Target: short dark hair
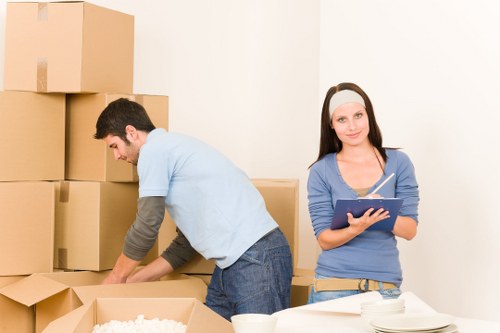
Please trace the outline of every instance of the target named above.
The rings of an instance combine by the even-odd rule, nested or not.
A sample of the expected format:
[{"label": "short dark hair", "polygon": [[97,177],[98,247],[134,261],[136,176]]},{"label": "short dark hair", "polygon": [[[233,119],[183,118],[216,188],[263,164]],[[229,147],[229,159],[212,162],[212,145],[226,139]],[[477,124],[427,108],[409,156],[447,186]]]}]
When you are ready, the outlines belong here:
[{"label": "short dark hair", "polygon": [[121,98],[108,104],[108,105],[101,113],[96,123],[96,132],[94,136],[95,139],[103,139],[109,135],[117,136],[126,142],[128,142],[125,129],[127,125],[132,125],[138,130],[143,131],[148,133],[156,128],[155,127],[143,106],[138,103],[125,98]]}]

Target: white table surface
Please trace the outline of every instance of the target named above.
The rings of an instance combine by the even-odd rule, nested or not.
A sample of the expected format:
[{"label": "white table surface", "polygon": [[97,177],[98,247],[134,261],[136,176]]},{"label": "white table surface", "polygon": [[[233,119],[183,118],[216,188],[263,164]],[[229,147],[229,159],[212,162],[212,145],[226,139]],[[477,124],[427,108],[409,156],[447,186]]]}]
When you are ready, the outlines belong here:
[{"label": "white table surface", "polygon": [[[377,291],[357,295],[334,300],[301,306],[281,311],[274,314],[278,319],[277,325],[275,333],[368,333],[373,332],[362,320],[360,314],[361,303],[367,301],[383,299]],[[467,318],[455,317],[454,324],[457,325],[459,333],[500,333],[500,323],[491,321],[479,320]],[[399,297],[405,299],[406,313],[434,313],[437,312],[429,306],[414,294],[410,292],[405,292]]]}]

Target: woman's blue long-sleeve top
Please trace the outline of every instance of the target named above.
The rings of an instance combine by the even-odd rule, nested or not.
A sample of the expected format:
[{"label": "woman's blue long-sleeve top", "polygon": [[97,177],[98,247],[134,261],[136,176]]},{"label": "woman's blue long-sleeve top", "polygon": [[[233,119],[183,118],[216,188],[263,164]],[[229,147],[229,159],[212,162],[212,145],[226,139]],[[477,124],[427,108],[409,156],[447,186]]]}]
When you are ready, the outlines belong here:
[{"label": "woman's blue long-sleeve top", "polygon": [[[317,262],[316,273],[322,276],[344,278],[364,278],[393,283],[399,286],[402,282],[402,273],[396,239],[392,232],[367,230],[343,245],[329,250],[322,251]],[[310,215],[316,237],[322,232],[330,227],[336,200],[340,198],[358,198],[357,192],[346,184],[340,175],[335,152],[325,156],[311,167],[307,184]],[[395,173],[394,177],[377,192],[383,197],[395,197],[405,199],[398,215],[411,217],[418,222],[418,213],[419,193],[413,164],[406,154],[398,150],[386,149],[388,158],[384,170],[384,174],[372,187],[369,192],[376,188],[390,173]]]}]

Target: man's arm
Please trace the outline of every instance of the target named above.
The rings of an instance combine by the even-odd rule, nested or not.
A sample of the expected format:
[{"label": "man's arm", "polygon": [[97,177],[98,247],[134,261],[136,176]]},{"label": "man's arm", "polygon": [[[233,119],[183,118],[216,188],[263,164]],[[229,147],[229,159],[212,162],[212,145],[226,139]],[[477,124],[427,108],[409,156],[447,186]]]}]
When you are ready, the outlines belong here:
[{"label": "man's arm", "polygon": [[128,278],[126,283],[133,282],[140,282],[157,280],[163,276],[172,272],[177,268],[181,266],[192,258],[196,252],[192,247],[187,239],[179,229],[177,229],[177,236],[163,253],[155,260]]},{"label": "man's arm", "polygon": [[170,263],[174,270],[175,269],[181,266],[193,258],[193,256],[197,253],[183,233],[177,228],[176,230],[178,235],[176,237],[169,246],[161,255],[166,261]]},{"label": "man's arm", "polygon": [[140,263],[152,247],[156,241],[160,226],[164,218],[165,208],[164,197],[146,197],[139,198],[137,212],[135,221],[127,233],[122,252],[118,258],[112,271],[103,282],[103,284],[116,283],[122,283],[126,282],[128,277]]},{"label": "man's arm", "polygon": [[138,265],[141,262],[129,258],[122,253],[118,258],[116,263],[114,267],[108,276],[103,280],[102,284],[114,284],[125,283],[127,280],[127,278],[131,273]]}]

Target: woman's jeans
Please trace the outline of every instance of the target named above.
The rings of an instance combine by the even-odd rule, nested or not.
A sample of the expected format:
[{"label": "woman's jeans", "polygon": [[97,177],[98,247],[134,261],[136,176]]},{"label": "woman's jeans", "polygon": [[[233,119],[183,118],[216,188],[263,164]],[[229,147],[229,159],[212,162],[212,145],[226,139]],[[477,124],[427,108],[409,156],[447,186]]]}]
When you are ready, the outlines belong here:
[{"label": "woman's jeans", "polygon": [[[360,290],[351,290],[329,291],[324,291],[318,292],[314,290],[314,286],[312,286],[311,292],[309,296],[308,302],[309,304],[324,301],[340,298],[357,294],[364,292]],[[380,287],[378,291],[383,297],[384,299],[388,299],[397,298],[401,295],[401,291],[399,288],[383,289],[382,282],[379,282]],[[327,278],[323,276],[316,274],[316,279]]]},{"label": "woman's jeans", "polygon": [[281,231],[278,227],[263,237],[251,247],[233,264],[225,269],[215,268],[208,289],[206,300],[206,305],[229,321],[232,315],[244,313],[261,313],[270,314],[288,308],[290,303],[290,293],[292,274],[292,259],[289,244]]}]

